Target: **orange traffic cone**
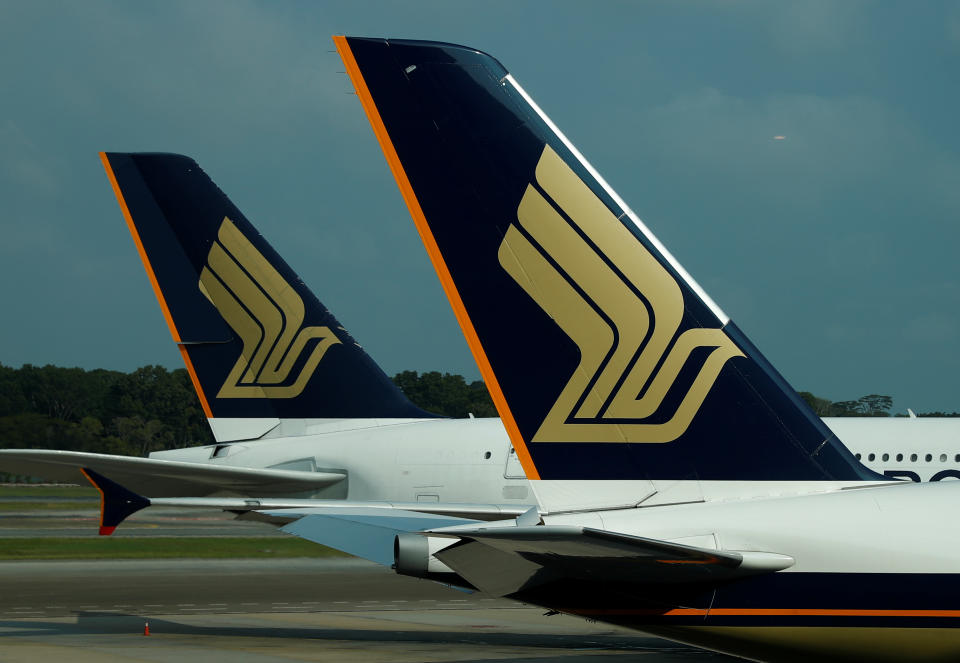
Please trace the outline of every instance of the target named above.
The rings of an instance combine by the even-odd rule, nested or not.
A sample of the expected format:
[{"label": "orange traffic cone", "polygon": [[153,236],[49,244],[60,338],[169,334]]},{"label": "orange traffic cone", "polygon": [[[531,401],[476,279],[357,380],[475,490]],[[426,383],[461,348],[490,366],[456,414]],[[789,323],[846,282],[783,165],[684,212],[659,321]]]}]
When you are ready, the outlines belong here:
[{"label": "orange traffic cone", "polygon": [[150,631],[149,622],[145,622],[144,630],[143,634],[144,636],[148,636],[150,635]]}]

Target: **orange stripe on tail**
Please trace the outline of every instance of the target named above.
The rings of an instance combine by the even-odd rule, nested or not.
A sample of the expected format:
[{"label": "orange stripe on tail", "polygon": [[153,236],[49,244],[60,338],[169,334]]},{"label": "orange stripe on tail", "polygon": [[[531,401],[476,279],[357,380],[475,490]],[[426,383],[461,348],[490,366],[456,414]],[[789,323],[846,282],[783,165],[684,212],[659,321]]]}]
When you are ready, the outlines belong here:
[{"label": "orange stripe on tail", "polygon": [[535,480],[540,478],[531,456],[516,424],[509,407],[452,278],[396,151],[350,48],[345,36],[333,36],[333,40],[388,163],[447,296],[477,364],[528,479]]},{"label": "orange stripe on tail", "polygon": [[179,345],[186,367],[199,398],[206,417],[212,419],[212,412],[209,405],[186,349],[182,344],[181,338],[175,324],[137,229],[118,183],[111,164],[105,152],[100,152],[99,155],[111,184],[114,193],[120,206],[127,225],[135,244],[154,292],[174,341]]}]

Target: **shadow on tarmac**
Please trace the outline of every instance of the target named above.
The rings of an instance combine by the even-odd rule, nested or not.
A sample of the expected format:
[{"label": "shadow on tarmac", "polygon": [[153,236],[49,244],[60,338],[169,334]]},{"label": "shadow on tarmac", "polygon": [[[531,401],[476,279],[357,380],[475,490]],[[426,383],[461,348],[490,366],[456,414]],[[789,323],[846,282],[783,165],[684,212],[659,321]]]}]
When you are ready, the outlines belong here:
[{"label": "shadow on tarmac", "polygon": [[[612,635],[585,636],[581,635],[504,633],[466,630],[483,626],[468,627],[464,630],[395,630],[352,628],[307,628],[280,626],[213,626],[195,625],[140,615],[97,612],[77,612],[76,622],[21,619],[0,621],[0,627],[5,635],[27,636],[126,635],[143,633],[144,621],[149,621],[152,636],[174,635],[213,638],[272,638],[303,641],[320,640],[440,644],[449,643],[501,647],[520,647],[577,650],[587,654],[592,650],[619,650],[625,653],[658,653],[657,661],[672,661],[671,653],[682,655],[685,660],[693,654],[700,660],[735,660],[728,657],[673,644],[653,637]],[[542,661],[541,657],[517,660]]]}]

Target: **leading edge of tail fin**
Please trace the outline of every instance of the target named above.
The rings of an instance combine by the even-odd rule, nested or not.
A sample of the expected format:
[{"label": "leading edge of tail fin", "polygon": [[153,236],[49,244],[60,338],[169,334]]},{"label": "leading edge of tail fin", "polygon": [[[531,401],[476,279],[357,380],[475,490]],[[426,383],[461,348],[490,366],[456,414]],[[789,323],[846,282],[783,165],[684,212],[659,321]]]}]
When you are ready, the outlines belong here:
[{"label": "leading edge of tail fin", "polygon": [[858,463],[752,344],[695,283],[493,57],[466,47],[433,42],[333,37],[528,475],[533,479],[873,480],[878,477]]},{"label": "leading edge of tail fin", "polygon": [[362,349],[200,167],[189,157],[172,154],[138,153],[101,153],[101,158],[175,342],[180,349],[207,417],[231,419],[420,418],[433,416],[415,407]]}]

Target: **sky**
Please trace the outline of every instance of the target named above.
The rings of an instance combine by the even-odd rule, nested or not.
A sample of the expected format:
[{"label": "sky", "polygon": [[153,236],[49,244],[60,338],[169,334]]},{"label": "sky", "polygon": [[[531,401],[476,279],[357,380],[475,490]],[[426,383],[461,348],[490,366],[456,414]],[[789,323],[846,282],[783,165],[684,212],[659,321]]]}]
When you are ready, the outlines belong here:
[{"label": "sky", "polygon": [[182,366],[97,155],[100,150],[178,152],[194,157],[389,375],[404,370],[453,372],[479,380],[477,369],[331,41],[332,34],[441,40],[469,45],[496,56],[638,215],[795,388],[837,401],[878,393],[894,397],[894,411],[960,411],[960,134],[956,126],[960,96],[960,3],[902,3],[858,1],[534,2],[521,0],[472,2],[252,2],[248,1],[76,2],[0,2],[0,302],[0,363],[72,366],[128,371],[147,364]]}]

